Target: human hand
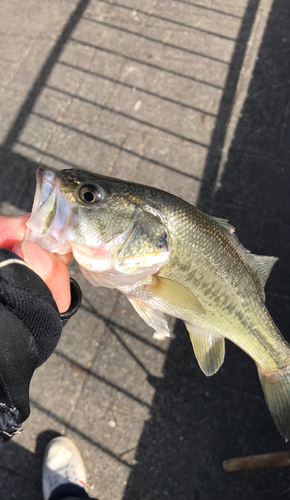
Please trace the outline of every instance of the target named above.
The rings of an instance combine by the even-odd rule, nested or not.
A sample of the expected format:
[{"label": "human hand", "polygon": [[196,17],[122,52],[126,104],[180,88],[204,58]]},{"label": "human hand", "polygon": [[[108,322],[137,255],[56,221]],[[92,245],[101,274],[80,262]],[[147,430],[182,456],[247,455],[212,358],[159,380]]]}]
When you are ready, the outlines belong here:
[{"label": "human hand", "polygon": [[0,216],[0,444],[9,440],[19,429],[23,421],[27,419],[30,411],[29,398],[29,385],[35,369],[46,361],[55,349],[66,321],[77,311],[81,301],[81,292],[76,282],[70,280],[67,267],[72,255],[60,256],[44,250],[36,244],[25,240],[26,224],[29,214],[16,218]]},{"label": "human hand", "polygon": [[38,274],[50,289],[57,305],[60,313],[66,312],[71,303],[70,288],[70,280],[67,266],[72,258],[72,254],[63,255],[53,254],[43,249],[35,243],[24,240],[26,229],[26,223],[31,214],[25,214],[15,218],[7,216],[0,216],[0,247],[11,250],[23,259],[29,266],[32,270]]}]

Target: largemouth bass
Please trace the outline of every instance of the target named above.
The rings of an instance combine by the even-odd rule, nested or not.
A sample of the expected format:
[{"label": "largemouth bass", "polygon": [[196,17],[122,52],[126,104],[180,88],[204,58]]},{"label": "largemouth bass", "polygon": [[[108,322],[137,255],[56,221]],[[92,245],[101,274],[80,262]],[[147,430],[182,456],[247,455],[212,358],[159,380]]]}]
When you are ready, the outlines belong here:
[{"label": "largemouth bass", "polygon": [[225,337],[235,343],[255,360],[267,404],[279,430],[287,441],[290,437],[290,347],[281,335],[265,306],[264,285],[277,258],[251,254],[239,242],[234,233],[234,229],[227,221],[207,215],[185,201],[160,190],[75,169],[56,170],[42,166],[37,171],[37,186],[31,218],[28,222],[27,239],[36,242],[49,251],[64,254],[72,251],[84,275],[93,285],[115,288],[125,295],[142,318],[161,336],[169,336],[166,314],[183,320],[189,333],[195,355],[202,371],[208,376],[214,374],[223,363],[225,351]]}]

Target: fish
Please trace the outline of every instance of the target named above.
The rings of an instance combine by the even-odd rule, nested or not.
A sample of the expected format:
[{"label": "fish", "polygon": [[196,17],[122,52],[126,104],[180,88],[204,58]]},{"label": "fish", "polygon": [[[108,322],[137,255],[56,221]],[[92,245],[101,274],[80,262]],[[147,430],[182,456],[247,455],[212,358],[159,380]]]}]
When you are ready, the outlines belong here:
[{"label": "fish", "polygon": [[85,278],[94,285],[117,289],[126,296],[135,310],[147,324],[155,330],[160,338],[170,335],[167,317],[172,316],[183,321],[188,331],[196,359],[206,377],[215,374],[223,363],[225,354],[225,339],[232,341],[250,356],[255,362],[267,405],[278,429],[286,441],[290,439],[290,346],[278,330],[265,305],[265,283],[277,258],[252,254],[242,246],[235,234],[235,229],[228,221],[205,214],[189,203],[165,191],[144,185],[113,178],[74,168],[60,171],[41,165],[36,172],[36,188],[31,217],[27,223],[26,239],[35,242],[48,251],[63,254],[72,252]]}]

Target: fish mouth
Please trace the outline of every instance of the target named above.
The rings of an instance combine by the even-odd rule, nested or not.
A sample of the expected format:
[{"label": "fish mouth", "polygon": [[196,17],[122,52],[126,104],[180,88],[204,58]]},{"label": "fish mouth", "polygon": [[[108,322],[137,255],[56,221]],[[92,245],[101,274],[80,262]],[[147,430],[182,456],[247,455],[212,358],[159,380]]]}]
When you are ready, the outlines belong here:
[{"label": "fish mouth", "polygon": [[69,217],[70,211],[70,203],[66,196],[62,194],[58,177],[59,171],[41,165],[36,172],[36,190],[32,209],[31,216],[27,223],[27,230],[25,239],[37,243],[43,248],[55,253],[64,254],[71,252],[71,246],[65,239],[64,234],[70,222]]}]

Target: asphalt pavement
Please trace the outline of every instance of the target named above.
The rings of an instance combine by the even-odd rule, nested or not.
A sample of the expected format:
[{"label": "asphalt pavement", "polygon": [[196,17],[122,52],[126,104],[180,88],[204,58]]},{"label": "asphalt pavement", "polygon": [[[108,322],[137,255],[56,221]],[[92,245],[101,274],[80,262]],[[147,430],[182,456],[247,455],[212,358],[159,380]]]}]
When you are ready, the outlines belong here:
[{"label": "asphalt pavement", "polygon": [[[14,215],[30,211],[35,188],[35,170],[40,163],[59,168],[77,167],[157,187],[179,196],[209,213],[229,220],[243,245],[254,253],[280,257],[266,285],[267,306],[285,338],[290,342],[290,174],[289,170],[290,5],[287,0],[53,0],[2,0],[0,29],[0,213]],[[113,290],[92,287],[81,275],[77,265],[72,263],[71,273],[83,290],[82,308],[65,328],[60,342],[51,358],[36,371],[31,386],[31,415],[23,426],[23,431],[0,451],[0,499],[41,500],[41,465],[44,448],[50,438],[60,433],[72,438],[82,453],[87,470],[90,496],[102,500],[269,500],[290,498],[290,473],[288,467],[229,473],[222,469],[223,460],[234,457],[289,450],[272,421],[263,396],[254,362],[233,344],[226,342],[226,360],[216,376],[206,378],[197,365],[185,327],[180,321],[171,321],[172,338],[161,342],[152,338],[152,331],[135,312],[125,297]]]}]

